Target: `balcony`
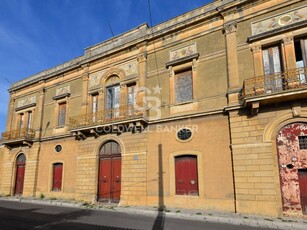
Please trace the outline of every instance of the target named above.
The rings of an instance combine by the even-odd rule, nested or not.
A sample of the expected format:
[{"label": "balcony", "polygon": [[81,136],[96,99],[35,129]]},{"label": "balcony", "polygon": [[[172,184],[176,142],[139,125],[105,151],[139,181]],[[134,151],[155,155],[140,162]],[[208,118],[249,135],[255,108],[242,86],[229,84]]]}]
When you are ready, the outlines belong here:
[{"label": "balcony", "polygon": [[265,104],[279,102],[283,101],[296,100],[302,99],[307,97],[307,67],[289,70],[284,72],[277,73],[270,75],[266,75],[254,77],[246,80],[244,82],[242,93],[242,102],[245,106],[249,103],[253,102],[257,102],[261,104]]},{"label": "balcony", "polygon": [[13,130],[1,133],[1,138],[0,143],[8,146],[17,145],[25,145],[32,146],[33,140],[35,136],[35,132],[33,129],[27,128],[22,128],[24,129]]},{"label": "balcony", "polygon": [[134,106],[120,106],[119,108],[109,109],[104,110],[92,113],[90,113],[74,116],[69,118],[69,128],[72,133],[76,136],[81,137],[83,140],[87,134],[90,133],[96,136],[98,136],[97,130],[115,132],[121,132],[119,126],[122,128],[128,127],[133,128],[142,126],[147,123],[142,107]]}]

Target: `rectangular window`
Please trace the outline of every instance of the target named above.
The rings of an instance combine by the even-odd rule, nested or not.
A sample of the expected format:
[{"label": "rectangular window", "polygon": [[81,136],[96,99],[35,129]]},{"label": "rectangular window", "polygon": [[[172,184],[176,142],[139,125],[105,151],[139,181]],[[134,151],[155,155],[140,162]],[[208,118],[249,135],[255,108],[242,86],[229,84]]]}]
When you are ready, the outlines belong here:
[{"label": "rectangular window", "polygon": [[303,70],[304,66],[306,69],[307,65],[307,39],[296,39],[294,43],[295,49],[296,63],[296,67],[299,68],[300,82],[302,83],[306,83],[307,81],[306,77],[307,78],[304,68]]},{"label": "rectangular window", "polygon": [[273,47],[267,48],[262,50],[262,52],[264,71],[265,79],[266,93],[276,92],[277,91],[281,91],[283,88],[282,77],[281,75],[282,69],[279,46],[275,46]]},{"label": "rectangular window", "polygon": [[61,126],[65,126],[66,120],[66,102],[59,104],[58,119],[58,124],[59,128]]},{"label": "rectangular window", "polygon": [[119,115],[120,94],[120,86],[118,85],[115,86],[107,87],[106,92],[107,95],[106,100],[107,118],[109,118],[118,117]]},{"label": "rectangular window", "polygon": [[128,116],[130,116],[134,114],[134,111],[136,103],[136,85],[131,85],[127,87],[128,91],[128,96],[127,100],[128,108]]},{"label": "rectangular window", "polygon": [[27,125],[27,129],[31,129],[32,127],[32,113],[30,110],[28,113],[28,120]]},{"label": "rectangular window", "polygon": [[98,112],[98,94],[94,95],[92,95],[92,112],[94,113]]},{"label": "rectangular window", "polygon": [[62,185],[62,180],[63,164],[61,163],[57,163],[53,164],[53,176],[52,187],[52,191],[61,191]]},{"label": "rectangular window", "polygon": [[22,112],[19,117],[19,128],[20,130],[24,128],[24,115]]},{"label": "rectangular window", "polygon": [[175,103],[180,103],[189,102],[193,100],[193,89],[192,70],[191,69],[187,70],[178,72],[175,73],[175,98]]},{"label": "rectangular window", "polygon": [[307,149],[307,136],[301,136],[297,137],[299,138],[299,145],[300,149]]}]

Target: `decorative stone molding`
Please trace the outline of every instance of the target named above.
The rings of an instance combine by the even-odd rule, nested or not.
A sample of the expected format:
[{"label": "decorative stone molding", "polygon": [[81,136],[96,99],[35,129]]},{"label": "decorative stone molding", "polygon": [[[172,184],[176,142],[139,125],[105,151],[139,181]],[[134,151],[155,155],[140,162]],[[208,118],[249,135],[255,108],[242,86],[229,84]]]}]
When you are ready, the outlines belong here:
[{"label": "decorative stone molding", "polygon": [[225,35],[230,34],[236,32],[237,32],[237,22],[235,21],[232,22],[224,24],[223,29],[224,34],[227,34]]},{"label": "decorative stone molding", "polygon": [[140,62],[145,62],[147,59],[147,52],[142,52],[144,53],[139,54],[137,58],[137,61]]},{"label": "decorative stone molding", "polygon": [[17,106],[16,108],[24,107],[28,107],[29,105],[36,104],[36,96],[31,96],[33,97],[29,97],[25,99],[21,99],[17,101]]},{"label": "decorative stone molding", "polygon": [[261,45],[255,44],[253,45],[251,45],[251,50],[253,53],[257,53],[261,51]]},{"label": "decorative stone molding", "polygon": [[197,53],[196,47],[196,43],[193,43],[193,44],[174,50],[170,51],[170,62],[175,61],[179,59],[185,58],[189,56],[193,55]]},{"label": "decorative stone molding", "polygon": [[271,31],[299,23],[305,21],[307,18],[307,7],[305,4],[305,6],[287,11],[262,20],[251,23],[252,35],[253,36]]},{"label": "decorative stone molding", "polygon": [[61,87],[56,89],[56,96],[57,96],[70,93],[70,87],[71,86],[67,85],[63,87]]},{"label": "decorative stone molding", "polygon": [[293,42],[293,36],[289,36],[282,38],[282,42],[286,45],[288,44],[292,44]]}]

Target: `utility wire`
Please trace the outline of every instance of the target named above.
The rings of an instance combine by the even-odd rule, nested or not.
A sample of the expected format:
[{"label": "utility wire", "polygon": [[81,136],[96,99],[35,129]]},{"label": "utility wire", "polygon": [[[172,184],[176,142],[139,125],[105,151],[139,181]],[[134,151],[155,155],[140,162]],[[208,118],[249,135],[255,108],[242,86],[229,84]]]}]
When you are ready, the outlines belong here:
[{"label": "utility wire", "polygon": [[109,24],[109,28],[113,37],[114,37],[114,34],[111,26],[109,22],[108,26]]},{"label": "utility wire", "polygon": [[[158,86],[160,89],[160,76],[158,66],[157,54],[154,39],[153,41],[153,46],[155,59],[155,63],[157,72],[158,82]],[[152,13],[150,0],[148,0],[148,7],[150,22],[151,34],[153,37],[153,26]],[[161,93],[159,94],[160,100],[161,104],[162,102]]]}]

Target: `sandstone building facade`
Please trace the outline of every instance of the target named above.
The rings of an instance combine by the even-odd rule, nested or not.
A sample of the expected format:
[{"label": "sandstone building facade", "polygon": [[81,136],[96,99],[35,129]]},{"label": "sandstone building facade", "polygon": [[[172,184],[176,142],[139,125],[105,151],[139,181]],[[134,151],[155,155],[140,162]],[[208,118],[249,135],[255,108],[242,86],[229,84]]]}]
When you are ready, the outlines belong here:
[{"label": "sandstone building facade", "polygon": [[303,216],[307,214],[307,104],[304,100],[307,96],[307,4],[301,0],[218,0],[151,28],[145,24],[104,42],[85,49],[84,55],[15,83],[11,85],[6,131],[1,135],[0,162],[0,192],[4,195],[20,195],[26,197],[38,197],[42,194],[47,197],[71,199],[90,202],[115,202],[121,205],[139,205],[202,209],[276,216],[289,215]]}]

